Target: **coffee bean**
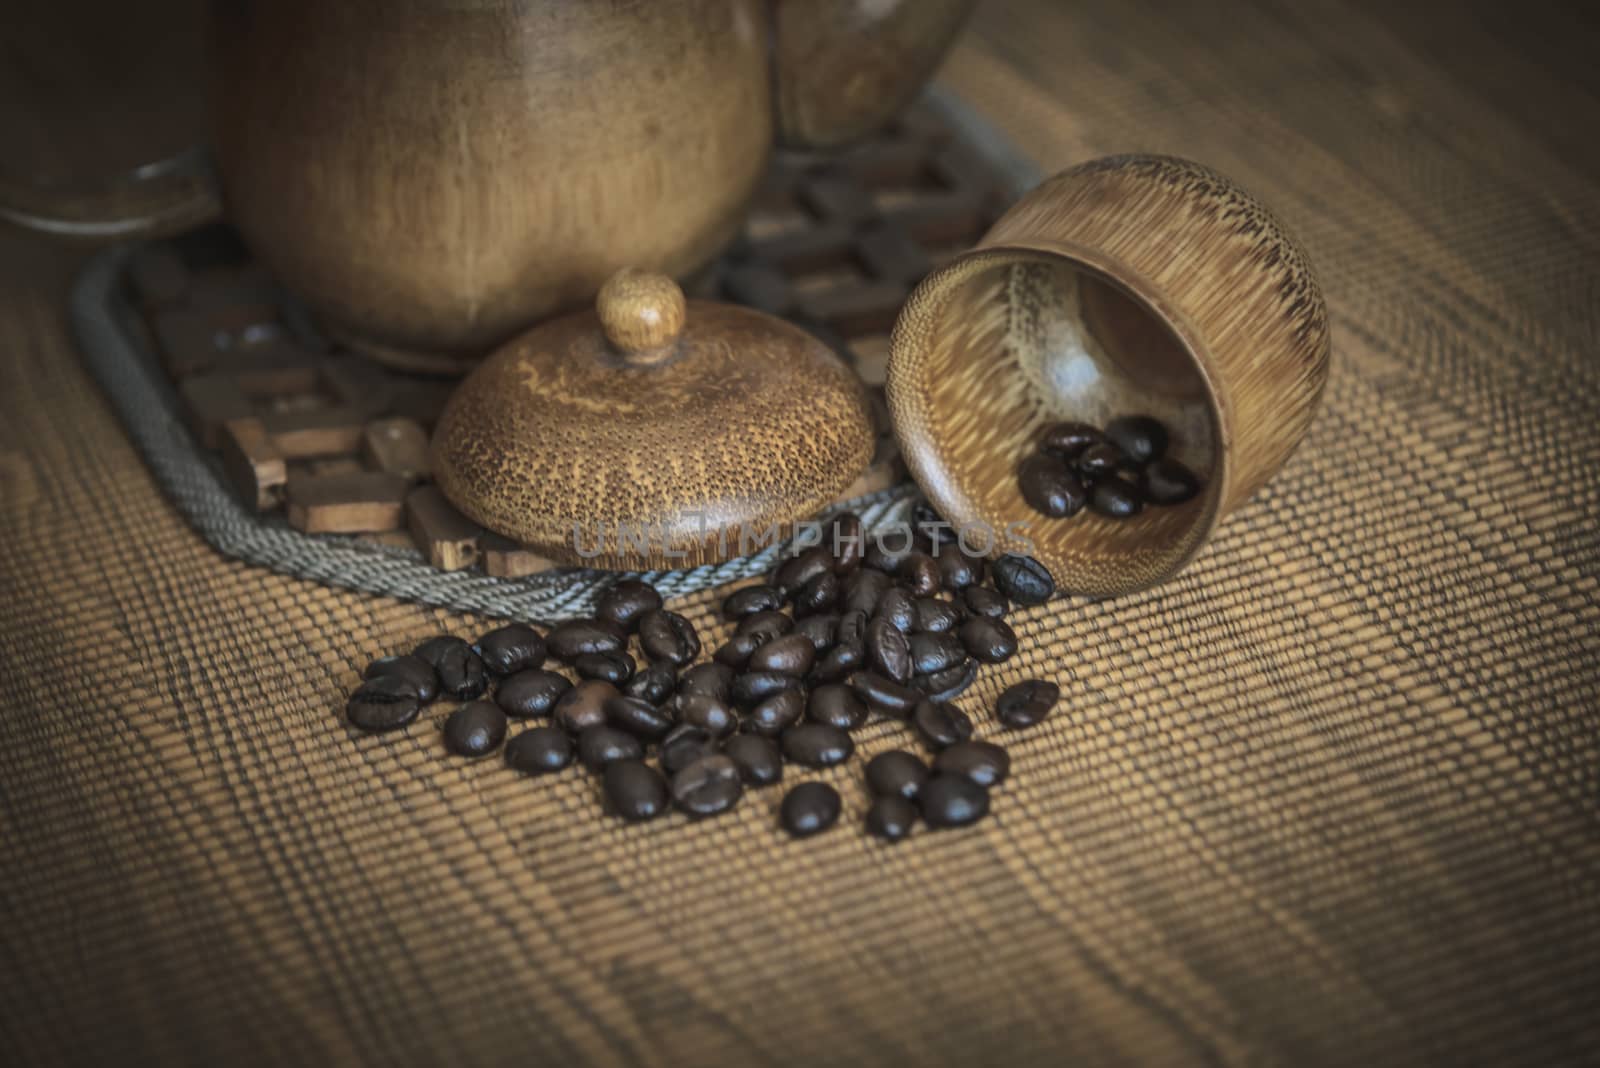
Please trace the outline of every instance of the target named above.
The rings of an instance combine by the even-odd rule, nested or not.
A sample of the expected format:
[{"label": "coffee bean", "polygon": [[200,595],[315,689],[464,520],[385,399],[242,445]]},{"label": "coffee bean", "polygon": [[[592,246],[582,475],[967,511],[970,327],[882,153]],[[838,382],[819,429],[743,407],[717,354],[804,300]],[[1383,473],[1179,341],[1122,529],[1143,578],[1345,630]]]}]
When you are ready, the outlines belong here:
[{"label": "coffee bean", "polygon": [[932,777],[919,791],[918,806],[923,818],[930,828],[940,829],[964,826],[977,822],[988,812],[989,798],[987,790],[964,776],[939,774]]},{"label": "coffee bean", "polygon": [[741,708],[747,708],[782,690],[801,688],[802,680],[795,676],[771,672],[751,672],[736,676],[732,688],[733,702]]},{"label": "coffee bean", "polygon": [[805,693],[797,688],[778,692],[756,703],[746,714],[742,722],[742,729],[766,737],[775,737],[800,720],[806,708],[807,701]]},{"label": "coffee bean", "polygon": [[695,726],[681,725],[673,728],[661,742],[659,759],[663,770],[669,775],[706,755],[717,752],[718,743],[708,730]]},{"label": "coffee bean", "polygon": [[801,677],[812,667],[816,654],[815,647],[804,634],[790,634],[766,643],[751,656],[748,666],[750,672],[773,672]]},{"label": "coffee bean", "polygon": [[542,636],[533,628],[523,624],[511,624],[490,631],[479,638],[473,648],[488,671],[494,676],[502,677],[526,670],[539,668],[546,660],[546,648]]},{"label": "coffee bean", "polygon": [[1113,419],[1105,426],[1106,438],[1136,463],[1146,463],[1163,456],[1168,444],[1168,435],[1164,426],[1156,419],[1146,416],[1126,416]]},{"label": "coffee bean", "polygon": [[968,740],[950,746],[939,753],[934,762],[935,771],[945,774],[961,775],[987,789],[1003,782],[1009,770],[1009,755],[1004,748],[988,742],[976,740]]},{"label": "coffee bean", "polygon": [[939,672],[913,678],[910,685],[932,701],[949,701],[967,690],[977,677],[979,666],[976,661],[969,659],[958,665]]},{"label": "coffee bean", "polygon": [[791,788],[780,805],[780,824],[793,837],[807,837],[825,830],[837,821],[841,807],[840,795],[831,785],[819,782],[805,782]]},{"label": "coffee bean", "polygon": [[1025,502],[1037,512],[1052,518],[1069,518],[1081,511],[1087,501],[1088,495],[1082,482],[1062,461],[1044,454],[1033,454],[1024,459],[1018,469],[1018,485]]},{"label": "coffee bean", "polygon": [[1128,458],[1119,448],[1106,442],[1089,447],[1075,461],[1075,469],[1080,478],[1092,483],[1102,478],[1110,476],[1127,464]]},{"label": "coffee bean", "polygon": [[795,595],[793,601],[794,610],[797,616],[806,616],[831,610],[836,606],[842,593],[842,582],[839,576],[830,570],[816,576],[805,584]]},{"label": "coffee bean", "polygon": [[887,590],[880,598],[873,618],[885,620],[902,633],[910,633],[915,627],[916,614],[915,601],[909,591],[898,587]]},{"label": "coffee bean", "polygon": [[1140,492],[1147,502],[1160,506],[1169,506],[1179,504],[1191,499],[1199,492],[1200,480],[1191,470],[1175,460],[1163,457],[1152,462],[1143,469],[1140,481]]},{"label": "coffee bean", "polygon": [[534,775],[545,774],[561,770],[571,763],[575,755],[575,747],[570,737],[557,727],[542,725],[520,732],[506,745],[505,756],[507,764],[515,770]]},{"label": "coffee bean", "polygon": [[775,586],[767,585],[754,585],[738,589],[723,601],[722,610],[726,618],[733,620],[741,619],[757,612],[777,610],[784,606],[785,600],[783,592]]},{"label": "coffee bean", "polygon": [[577,619],[558,624],[547,633],[545,641],[548,651],[562,662],[571,663],[579,656],[590,653],[605,653],[621,651],[626,648],[626,639],[610,627],[592,619]]},{"label": "coffee bean", "polygon": [[704,756],[675,772],[671,780],[671,792],[675,806],[693,818],[705,818],[731,809],[742,795],[743,785],[740,769],[732,758],[724,754],[712,754]]},{"label": "coffee bean", "polygon": [[848,733],[837,727],[817,722],[803,722],[786,730],[781,737],[783,755],[790,761],[815,768],[831,767],[848,760],[855,747]]},{"label": "coffee bean", "polygon": [[431,665],[439,677],[439,694],[463,701],[473,700],[481,696],[489,686],[483,662],[464,640],[448,636],[440,636],[420,644],[413,654]]},{"label": "coffee bean", "polygon": [[783,765],[780,751],[777,744],[769,737],[749,733],[736,735],[724,744],[723,751],[738,767],[741,778],[746,785],[756,787],[775,784],[781,781]]},{"label": "coffee bean", "polygon": [[922,694],[913,688],[899,684],[879,674],[869,671],[857,673],[850,680],[850,686],[870,708],[883,714],[902,719],[908,716],[923,698]]},{"label": "coffee bean", "polygon": [[953,603],[936,598],[920,598],[915,603],[914,632],[940,634],[952,631],[958,626],[962,619],[962,613]]},{"label": "coffee bean", "polygon": [[573,665],[576,671],[582,678],[603,680],[619,686],[632,677],[635,671],[635,662],[629,654],[620,651],[612,653],[592,653],[584,654],[576,658]]},{"label": "coffee bean", "polygon": [[351,696],[346,707],[346,714],[350,723],[363,730],[374,732],[393,730],[404,727],[416,719],[421,706],[421,702],[413,685],[403,677],[392,675],[381,675],[363,683]]},{"label": "coffee bean", "polygon": [[967,652],[982,663],[994,664],[1003,662],[1015,654],[1018,644],[1016,634],[1005,620],[981,618],[968,619],[958,631],[962,644]]},{"label": "coffee bean", "polygon": [[926,744],[937,750],[968,740],[972,736],[973,728],[970,718],[954,703],[923,700],[915,708],[911,718],[913,727]]},{"label": "coffee bean", "polygon": [[950,524],[925,500],[919,500],[912,506],[911,515],[914,529],[926,539],[935,553],[945,544],[956,540],[956,535]]},{"label": "coffee bean", "polygon": [[600,595],[595,608],[595,618],[619,625],[631,633],[645,614],[661,608],[663,601],[661,595],[654,587],[640,580],[624,580],[617,583]]},{"label": "coffee bean", "polygon": [[840,644],[831,649],[818,660],[807,680],[814,684],[839,681],[847,677],[865,663],[864,645],[860,641],[847,644]]},{"label": "coffee bean", "polygon": [[866,628],[869,621],[869,615],[863,611],[855,610],[840,615],[835,631],[835,644],[859,644],[864,642]]},{"label": "coffee bean", "polygon": [[739,717],[730,703],[715,697],[701,694],[679,694],[673,701],[673,711],[676,721],[681,724],[700,727],[719,739],[729,736],[739,727]]},{"label": "coffee bean", "polygon": [[588,727],[578,735],[578,752],[580,761],[591,771],[600,771],[608,764],[617,760],[643,759],[644,751],[643,746],[638,738],[628,732],[602,724]]},{"label": "coffee bean", "polygon": [[861,564],[865,548],[862,522],[857,514],[845,512],[835,516],[826,527],[824,545],[832,552],[834,572],[842,576],[856,569]]},{"label": "coffee bean", "polygon": [[736,628],[735,636],[753,635],[762,643],[790,633],[794,629],[795,621],[784,612],[773,610],[754,613],[744,618]]},{"label": "coffee bean", "polygon": [[1059,699],[1060,692],[1057,684],[1043,680],[1027,680],[1013,685],[1003,692],[997,700],[995,708],[997,718],[1002,725],[1009,729],[1021,729],[1033,726],[1047,717]]},{"label": "coffee bean", "polygon": [[828,684],[812,689],[807,704],[807,717],[812,721],[826,724],[844,730],[853,730],[866,722],[868,711],[866,705],[849,686],[839,684]]},{"label": "coffee bean", "polygon": [[736,634],[713,652],[713,660],[736,671],[743,671],[747,665],[750,655],[765,642],[764,636],[755,634]]},{"label": "coffee bean", "polygon": [[999,619],[1005,616],[1009,608],[1006,597],[1000,593],[985,587],[970,587],[961,593],[961,602],[967,613],[972,616]]},{"label": "coffee bean", "polygon": [[698,656],[701,646],[693,624],[680,614],[662,609],[646,613],[639,623],[639,635],[642,648],[651,660],[665,662],[680,666],[691,662]]},{"label": "coffee bean", "polygon": [[668,785],[659,773],[638,759],[625,759],[611,762],[605,766],[603,781],[606,798],[613,811],[627,821],[645,821],[659,816],[668,807]]},{"label": "coffee bean", "polygon": [[915,550],[913,538],[904,534],[900,531],[889,531],[885,537],[868,537],[863,559],[863,567],[891,575],[897,575],[905,558]]},{"label": "coffee bean", "polygon": [[865,827],[868,833],[883,840],[891,842],[902,840],[910,834],[917,818],[918,810],[913,803],[902,798],[883,797],[875,799],[869,808],[865,820]]},{"label": "coffee bean", "polygon": [[444,740],[448,750],[457,755],[477,758],[486,755],[500,746],[506,736],[507,722],[505,714],[495,705],[487,701],[478,700],[459,706],[446,720],[443,731]]},{"label": "coffee bean", "polygon": [[832,573],[834,561],[829,547],[819,545],[809,548],[783,562],[774,573],[772,584],[781,590],[785,596],[792,597],[814,578],[823,573]]},{"label": "coffee bean", "polygon": [[917,597],[928,596],[939,591],[941,581],[940,570],[936,561],[926,553],[918,551],[908,554],[901,564],[897,574],[906,587]]},{"label": "coffee bean", "polygon": [[1085,423],[1061,422],[1046,428],[1038,438],[1038,448],[1042,451],[1067,461],[1075,460],[1086,448],[1106,441],[1105,435],[1099,429]]},{"label": "coffee bean", "polygon": [[438,694],[438,676],[431,664],[416,656],[410,654],[380,658],[369,664],[363,674],[365,680],[388,676],[402,679],[412,687],[420,703],[424,704],[431,703]]},{"label": "coffee bean", "polygon": [[617,729],[625,731],[647,742],[659,741],[674,727],[674,720],[666,710],[659,709],[642,699],[625,695],[609,699],[605,706],[607,724]]},{"label": "coffee bean", "polygon": [[811,643],[814,653],[819,654],[824,652],[835,644],[835,638],[839,617],[836,613],[823,613],[806,617],[797,624],[795,634],[804,636]]},{"label": "coffee bean", "polygon": [[911,636],[909,644],[913,673],[917,675],[931,675],[964,664],[967,659],[967,653],[962,643],[954,634],[918,633]]},{"label": "coffee bean", "polygon": [[495,701],[506,715],[517,718],[525,718],[549,716],[557,702],[572,686],[569,680],[553,672],[535,669],[520,672],[502,679],[495,692]]},{"label": "coffee bean", "polygon": [[1112,518],[1128,518],[1138,513],[1142,508],[1142,500],[1137,487],[1125,478],[1114,475],[1097,480],[1090,492],[1090,506],[1098,514]]},{"label": "coffee bean", "polygon": [[910,800],[916,797],[922,785],[931,776],[928,767],[920,758],[909,752],[897,749],[879,753],[869,760],[865,769],[865,780],[869,792],[878,797],[896,797]]},{"label": "coffee bean", "polygon": [[845,582],[841,614],[860,612],[870,618],[875,613],[879,600],[892,586],[892,580],[888,575],[878,570],[864,567],[852,573]]},{"label": "coffee bean", "polygon": [[877,616],[868,624],[866,646],[867,662],[878,672],[896,683],[906,683],[912,675],[911,653],[906,636],[885,617]]},{"label": "coffee bean", "polygon": [[1019,605],[1043,604],[1055,593],[1054,581],[1048,570],[1036,560],[1030,557],[1017,555],[1005,555],[992,563],[991,571],[997,591]]},{"label": "coffee bean", "polygon": [[936,558],[940,572],[940,582],[943,589],[954,593],[981,582],[984,576],[985,566],[982,558],[970,556],[961,550],[958,543],[949,543],[937,551]]},{"label": "coffee bean", "polygon": [[731,697],[732,685],[737,673],[730,666],[718,663],[697,664],[684,672],[677,683],[678,694],[709,696],[726,703]]},{"label": "coffee bean", "polygon": [[659,705],[671,694],[678,682],[676,671],[673,665],[659,662],[647,665],[644,669],[635,673],[621,688],[622,692],[631,697],[635,697],[654,705]]},{"label": "coffee bean", "polygon": [[616,687],[609,683],[597,680],[587,680],[579,683],[562,694],[553,705],[552,714],[555,724],[576,737],[587,728],[604,724],[606,720],[605,705],[611,699],[621,695]]}]

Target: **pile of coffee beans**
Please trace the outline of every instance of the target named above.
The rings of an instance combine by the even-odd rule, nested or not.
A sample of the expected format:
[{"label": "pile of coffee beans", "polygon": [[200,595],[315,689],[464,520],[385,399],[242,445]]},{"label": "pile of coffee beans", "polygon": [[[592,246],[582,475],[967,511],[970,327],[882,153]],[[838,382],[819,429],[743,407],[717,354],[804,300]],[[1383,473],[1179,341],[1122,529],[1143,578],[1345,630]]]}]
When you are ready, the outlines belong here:
[{"label": "pile of coffee beans", "polygon": [[[1006,619],[1013,605],[1040,604],[1055,592],[1049,572],[1031,558],[1010,556],[987,562],[940,533],[923,505],[899,552],[864,534],[858,515],[842,513],[825,525],[823,541],[783,560],[763,583],[737,589],[721,605],[734,633],[715,650],[705,650],[691,621],[664,607],[659,591],[639,580],[620,581],[600,598],[594,615],[541,631],[516,622],[490,631],[473,643],[451,636],[432,637],[410,652],[372,662],[345,709],[352,725],[371,732],[405,728],[432,701],[458,702],[443,725],[444,746],[455,755],[480,758],[502,748],[508,766],[532,776],[557,772],[575,763],[600,776],[609,811],[630,822],[654,819],[673,808],[697,820],[733,809],[745,791],[783,783],[786,767],[822,769],[844,764],[856,753],[852,732],[877,719],[901,721],[928,756],[901,749],[877,754],[864,767],[870,802],[864,827],[884,841],[904,839],[919,821],[933,829],[967,826],[983,818],[1010,765],[1005,748],[976,738],[973,720],[956,701],[987,664],[1001,664],[1017,653],[1018,637]],[[809,781],[790,787],[778,808],[779,824],[797,838],[827,830],[841,815],[840,794],[828,783]],[[1031,727],[1046,717],[1060,697],[1056,683],[1028,679],[1003,692],[992,712],[1007,731]],[[533,724],[506,740],[512,719]]]},{"label": "pile of coffee beans", "polygon": [[1183,503],[1198,494],[1201,480],[1185,465],[1165,455],[1170,438],[1164,425],[1149,416],[1125,416],[1112,419],[1103,430],[1084,423],[1064,422],[1051,425],[1040,436],[1035,453],[1025,458],[1018,467],[1019,488],[1028,504],[1036,511],[1051,518],[1070,518],[1087,507],[1099,515],[1120,519],[1137,515],[1145,505],[1168,506]]}]

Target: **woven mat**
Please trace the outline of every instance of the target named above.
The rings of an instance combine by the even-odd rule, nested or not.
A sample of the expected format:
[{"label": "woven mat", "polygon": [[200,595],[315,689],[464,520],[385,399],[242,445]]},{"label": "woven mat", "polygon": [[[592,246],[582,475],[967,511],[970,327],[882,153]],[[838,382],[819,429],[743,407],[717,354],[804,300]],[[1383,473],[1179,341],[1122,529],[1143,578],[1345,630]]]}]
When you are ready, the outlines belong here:
[{"label": "woven mat", "polygon": [[[0,248],[0,636],[0,905],[0,1061],[208,1063],[1045,1064],[1576,1064],[1600,1047],[1600,669],[1600,360],[1599,95],[1575,80],[1593,50],[1530,7],[1438,17],[1317,0],[1206,4],[991,0],[944,72],[948,83],[1049,169],[1113,150],[1162,150],[1200,158],[1237,178],[1287,217],[1313,254],[1334,315],[1335,363],[1322,417],[1288,468],[1172,584],[1099,605],[1067,601],[1021,615],[1027,653],[974,688],[974,709],[1023,674],[1058,677],[1070,697],[1058,718],[1013,742],[1014,771],[983,828],[882,847],[860,836],[859,762],[838,774],[847,825],[798,845],[774,828],[775,795],[755,794],[726,819],[623,827],[600,817],[594,782],[578,772],[535,784],[498,766],[446,760],[428,723],[395,738],[351,738],[337,710],[362,661],[441,629],[469,635],[481,621],[269,574],[218,557],[166,503],[74,355],[61,322],[65,255],[7,240]],[[862,738],[867,754],[900,740],[886,728]]]}]

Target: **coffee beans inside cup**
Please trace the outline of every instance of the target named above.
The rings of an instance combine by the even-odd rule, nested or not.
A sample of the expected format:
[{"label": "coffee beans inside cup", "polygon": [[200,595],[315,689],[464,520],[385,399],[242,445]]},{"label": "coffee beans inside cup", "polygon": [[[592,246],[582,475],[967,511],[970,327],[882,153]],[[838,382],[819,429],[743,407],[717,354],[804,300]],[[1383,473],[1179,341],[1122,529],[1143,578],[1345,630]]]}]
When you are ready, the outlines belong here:
[{"label": "coffee beans inside cup", "polygon": [[1038,513],[1053,518],[1071,518],[1086,508],[1106,518],[1125,519],[1139,514],[1145,505],[1174,506],[1196,497],[1202,485],[1198,476],[1182,463],[1165,455],[1170,440],[1167,430],[1159,421],[1146,415],[1115,417],[1103,429],[1081,422],[1062,422],[1047,427],[1037,440],[1035,452],[1025,457],[1018,466],[1018,484],[1025,501]]}]

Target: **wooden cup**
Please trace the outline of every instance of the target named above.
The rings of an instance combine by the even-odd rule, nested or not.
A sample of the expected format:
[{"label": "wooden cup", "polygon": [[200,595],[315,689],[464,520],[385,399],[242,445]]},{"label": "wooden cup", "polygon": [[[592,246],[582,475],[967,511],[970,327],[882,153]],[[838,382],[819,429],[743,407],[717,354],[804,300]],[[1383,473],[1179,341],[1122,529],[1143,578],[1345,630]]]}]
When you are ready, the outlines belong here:
[{"label": "wooden cup", "polygon": [[[893,331],[887,383],[890,408],[908,466],[936,509],[978,549],[1032,555],[1048,568],[1062,591],[1108,597],[1150,587],[1174,575],[1193,557],[1222,517],[1247,499],[1279,469],[1308,431],[1327,377],[1330,344],[1325,302],[1303,251],[1265,207],[1226,178],[1198,164],[1173,158],[1136,155],[1102,159],[1071,168],[1044,182],[1004,215],[974,249],[925,279],[906,304]],[[1086,511],[1070,519],[1050,519],[1034,511],[1020,496],[1016,471],[1046,425],[1066,419],[1101,424],[1122,413],[1161,418],[1173,435],[1169,453],[1202,476],[1203,490],[1188,502],[1117,520]]]}]

